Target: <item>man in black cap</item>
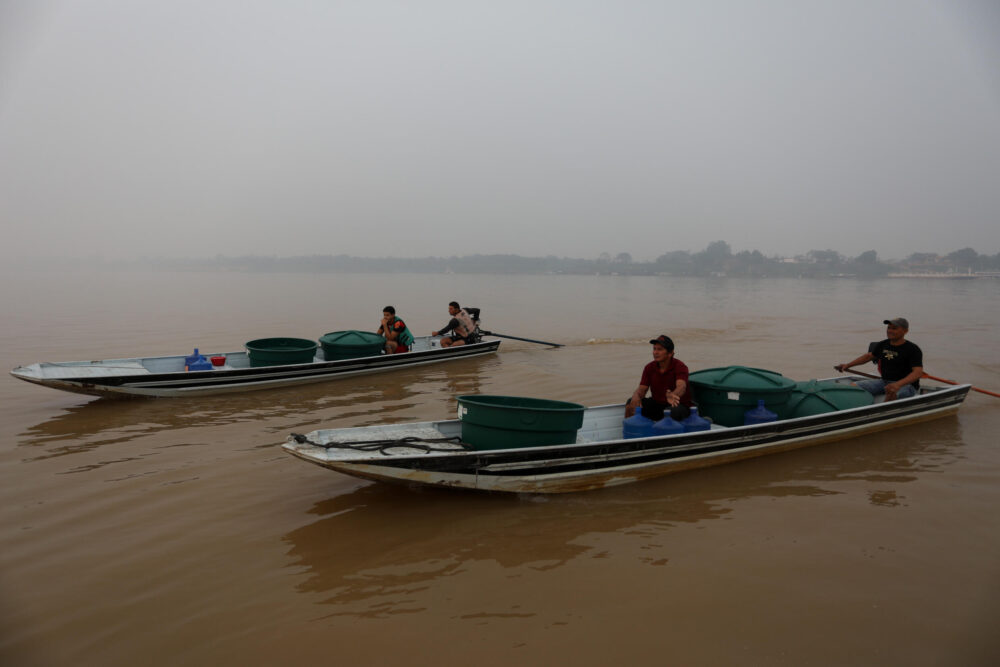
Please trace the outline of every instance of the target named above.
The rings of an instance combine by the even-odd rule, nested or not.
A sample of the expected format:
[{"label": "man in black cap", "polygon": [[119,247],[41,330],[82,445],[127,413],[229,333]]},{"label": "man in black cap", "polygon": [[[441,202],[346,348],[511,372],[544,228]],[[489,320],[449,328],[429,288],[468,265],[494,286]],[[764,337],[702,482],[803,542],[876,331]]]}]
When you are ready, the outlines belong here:
[{"label": "man in black cap", "polygon": [[[643,415],[655,421],[661,420],[668,409],[671,417],[678,422],[688,417],[693,403],[688,382],[689,372],[688,368],[681,360],[674,358],[674,343],[667,335],[662,335],[649,341],[653,346],[653,361],[644,367],[639,385],[626,405],[626,417],[632,417],[636,408],[641,406]],[[648,398],[647,391],[651,394]]]},{"label": "man in black cap", "polygon": [[910,326],[905,318],[899,317],[885,320],[887,339],[872,345],[869,352],[864,354],[847,364],[841,364],[833,367],[840,372],[844,372],[854,366],[873,360],[877,362],[881,379],[866,380],[857,382],[857,386],[862,387],[874,395],[879,395],[884,393],[887,401],[915,395],[919,389],[919,380],[923,375],[922,351],[917,345],[904,339]]}]

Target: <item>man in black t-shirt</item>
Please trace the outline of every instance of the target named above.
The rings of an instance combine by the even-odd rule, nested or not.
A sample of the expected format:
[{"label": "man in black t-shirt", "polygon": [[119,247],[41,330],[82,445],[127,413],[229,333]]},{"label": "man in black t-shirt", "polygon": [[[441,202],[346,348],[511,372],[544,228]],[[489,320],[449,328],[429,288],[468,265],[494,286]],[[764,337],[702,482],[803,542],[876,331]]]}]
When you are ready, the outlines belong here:
[{"label": "man in black t-shirt", "polygon": [[906,318],[885,319],[887,339],[874,344],[869,352],[846,364],[841,364],[833,367],[842,373],[854,366],[873,360],[877,362],[881,379],[860,381],[856,384],[874,395],[885,394],[887,401],[916,395],[919,388],[919,380],[923,375],[922,351],[917,345],[904,339],[910,327]]}]

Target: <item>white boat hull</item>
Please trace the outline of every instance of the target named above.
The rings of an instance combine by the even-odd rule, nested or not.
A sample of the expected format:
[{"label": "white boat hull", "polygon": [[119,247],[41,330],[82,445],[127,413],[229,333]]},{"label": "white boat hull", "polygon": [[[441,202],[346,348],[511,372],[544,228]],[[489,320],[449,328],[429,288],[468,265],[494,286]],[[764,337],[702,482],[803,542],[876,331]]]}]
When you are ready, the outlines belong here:
[{"label": "white boat hull", "polygon": [[415,341],[412,352],[344,360],[327,361],[319,356],[311,363],[258,367],[251,367],[246,351],[204,355],[226,357],[226,366],[202,371],[184,371],[184,356],[137,358],[53,363],[43,362],[15,368],[10,374],[19,379],[59,390],[111,398],[207,396],[302,385],[367,374],[380,373],[495,353],[501,341],[491,340],[464,346],[442,347],[434,337],[420,337]]},{"label": "white boat hull", "polygon": [[584,491],[626,484],[685,470],[720,464],[845,439],[956,414],[970,385],[929,390],[917,397],[826,414],[742,427],[713,426],[710,431],[626,440],[621,439],[622,405],[587,408],[576,444],[519,448],[513,442],[510,449],[470,451],[455,443],[428,444],[434,451],[422,452],[402,444],[374,452],[357,451],[330,444],[382,439],[391,443],[407,435],[430,440],[434,437],[460,437],[462,424],[457,420],[318,431],[302,436],[292,436],[283,446],[286,451],[309,462],[352,476],[388,482],[516,493],[558,493]]}]

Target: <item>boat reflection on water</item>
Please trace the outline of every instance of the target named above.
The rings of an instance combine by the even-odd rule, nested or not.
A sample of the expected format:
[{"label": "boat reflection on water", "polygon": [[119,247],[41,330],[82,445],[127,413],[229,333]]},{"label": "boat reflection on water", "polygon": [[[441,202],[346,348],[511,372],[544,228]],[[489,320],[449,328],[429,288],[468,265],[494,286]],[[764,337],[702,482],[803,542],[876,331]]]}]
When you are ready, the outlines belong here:
[{"label": "boat reflection on water", "polygon": [[335,614],[381,617],[419,608],[419,593],[440,580],[493,566],[505,571],[498,579],[520,576],[519,570],[552,570],[581,558],[604,558],[623,540],[632,540],[633,548],[613,551],[639,555],[651,567],[668,564],[672,530],[725,517],[746,501],[757,499],[803,499],[857,492],[856,482],[865,481],[870,504],[890,508],[900,505],[898,487],[941,470],[961,457],[962,436],[958,418],[948,417],[930,423],[784,454],[676,474],[636,484],[577,494],[552,496],[500,494],[374,483],[317,503],[308,511],[323,517],[285,535],[293,568],[305,568],[304,579],[297,587],[301,593],[324,594],[323,603],[339,607]]},{"label": "boat reflection on water", "polygon": [[420,420],[452,413],[453,405],[442,411],[439,404],[462,394],[480,392],[482,373],[488,373],[497,360],[493,357],[455,361],[444,367],[408,370],[333,381],[325,383],[238,394],[187,399],[97,400],[67,408],[60,414],[28,428],[18,435],[18,446],[37,451],[28,460],[43,459],[86,451],[112,444],[129,443],[146,437],[191,429],[201,429],[240,424],[252,425],[253,431],[246,431],[254,442],[262,440],[261,447],[274,448],[274,433],[285,433],[293,423],[295,429],[312,429],[328,423],[362,427],[390,419]]}]

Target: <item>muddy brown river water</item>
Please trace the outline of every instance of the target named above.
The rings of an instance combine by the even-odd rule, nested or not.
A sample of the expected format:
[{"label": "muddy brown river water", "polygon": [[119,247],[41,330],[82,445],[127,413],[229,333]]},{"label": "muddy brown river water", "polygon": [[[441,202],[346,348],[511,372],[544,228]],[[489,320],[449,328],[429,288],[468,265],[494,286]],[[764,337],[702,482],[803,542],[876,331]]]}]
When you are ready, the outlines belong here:
[{"label": "muddy brown river water", "polygon": [[557,349],[508,340],[490,357],[300,387],[221,397],[111,401],[58,392],[4,377],[0,387],[0,665],[251,664],[993,665],[1000,661],[1000,400],[971,392],[958,416],[845,441],[595,492],[555,496],[497,495],[384,485],[346,477],[296,460],[279,448],[290,431],[451,417],[461,393],[515,394],[601,405],[625,399],[650,356],[649,338],[667,332],[692,370],[738,363],[777,371],[799,380],[828,376],[883,335],[883,318],[907,316],[929,373],[1000,392],[1000,280],[760,281],[578,276],[472,276],[71,272],[3,275],[0,355],[7,370],[23,363],[239,349],[247,340],[270,336],[317,337],[332,330],[376,328],[382,306],[392,304],[417,334],[442,327],[450,299],[481,307],[487,330],[567,344]]}]

